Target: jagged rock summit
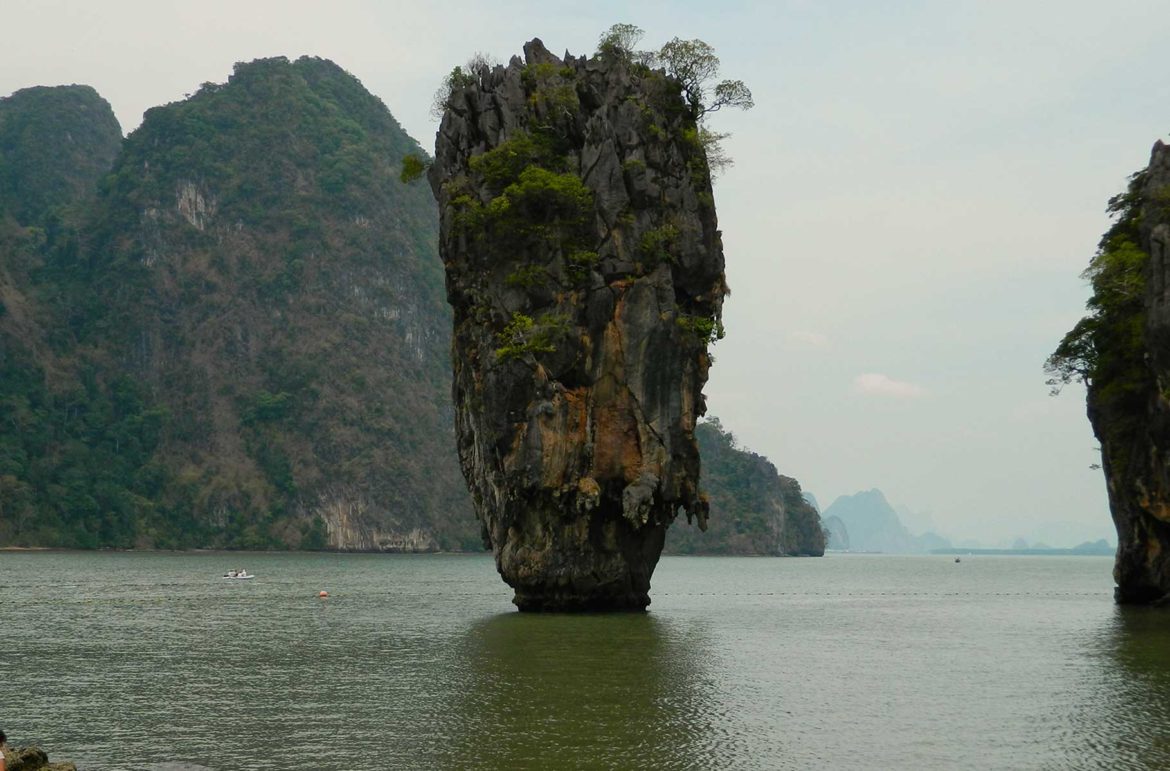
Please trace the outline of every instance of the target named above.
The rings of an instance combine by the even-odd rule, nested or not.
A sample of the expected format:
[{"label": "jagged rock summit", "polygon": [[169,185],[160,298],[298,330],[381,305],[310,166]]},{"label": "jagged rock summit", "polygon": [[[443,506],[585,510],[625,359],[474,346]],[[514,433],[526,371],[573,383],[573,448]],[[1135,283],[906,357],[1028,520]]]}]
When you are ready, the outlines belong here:
[{"label": "jagged rock summit", "polygon": [[724,262],[707,163],[693,109],[683,99],[679,82],[613,51],[593,57],[557,58],[535,39],[506,66],[484,67],[451,88],[428,177],[440,207],[440,246],[454,318],[454,392],[459,456],[483,530],[502,576],[515,590],[514,602],[522,610],[643,609],[667,528],[681,507],[703,523],[708,507],[698,494],[699,456],[693,428],[705,409],[702,391],[710,362],[706,347],[720,332]]}]

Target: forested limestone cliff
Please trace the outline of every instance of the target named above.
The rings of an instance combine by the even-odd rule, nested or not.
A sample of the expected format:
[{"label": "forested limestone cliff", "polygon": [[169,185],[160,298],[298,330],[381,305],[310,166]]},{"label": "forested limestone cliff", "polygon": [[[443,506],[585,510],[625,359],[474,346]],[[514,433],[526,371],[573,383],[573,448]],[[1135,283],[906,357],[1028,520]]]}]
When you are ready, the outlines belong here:
[{"label": "forested limestone cliff", "polygon": [[147,386],[169,413],[158,457],[174,475],[162,497],[170,507],[189,514],[196,529],[211,536],[228,533],[241,545],[299,544],[302,537],[331,548],[413,550],[459,547],[475,541],[451,446],[447,349],[449,315],[442,301],[441,268],[434,253],[434,213],[424,193],[398,184],[400,158],[417,148],[378,99],[332,62],[304,58],[264,60],[238,66],[226,85],[207,84],[187,101],[151,110],[124,148],[101,199],[92,274],[105,328],[86,327],[113,355],[116,366]]},{"label": "forested limestone cliff", "polygon": [[[435,245],[436,217],[428,195],[397,182],[401,157],[417,148],[381,103],[333,62],[306,58],[262,60],[237,66],[227,84],[207,84],[185,101],[150,110],[124,146],[66,245],[31,244],[41,294],[56,314],[40,327],[55,330],[56,365],[3,381],[9,392],[1,441],[8,450],[0,533],[7,542],[89,546],[191,546],[421,550],[476,547],[479,540],[453,451],[448,358],[449,322]],[[53,236],[24,230],[16,239],[25,245]]]},{"label": "forested limestone cliff", "polygon": [[115,380],[97,381],[89,354],[76,346],[71,325],[81,317],[76,302],[80,293],[73,289],[81,245],[80,225],[122,142],[121,129],[108,103],[88,86],[26,88],[0,101],[0,545],[103,546],[110,529],[101,510],[112,511],[132,497],[130,476],[142,457],[121,458],[114,448],[134,453],[129,444],[150,431],[140,409],[121,400],[120,409],[113,406],[126,391]]},{"label": "forested limestone cliff", "polygon": [[1110,507],[1119,538],[1114,573],[1118,603],[1166,602],[1170,597],[1170,147],[1159,141],[1153,148],[1149,165],[1132,177],[1127,190],[1110,201],[1109,209],[1117,221],[1103,237],[1087,272],[1095,292],[1089,302],[1090,313],[1069,332],[1047,364],[1055,385],[1077,379],[1086,382],[1088,415],[1100,444]]},{"label": "forested limestone cliff", "polygon": [[701,488],[709,503],[710,515],[705,533],[690,523],[678,522],[668,530],[664,552],[669,554],[752,555],[769,556],[822,556],[826,545],[820,517],[815,507],[804,498],[799,483],[794,479],[781,475],[767,458],[736,446],[733,435],[725,430],[718,420],[712,419],[697,425],[695,432],[702,459]]}]

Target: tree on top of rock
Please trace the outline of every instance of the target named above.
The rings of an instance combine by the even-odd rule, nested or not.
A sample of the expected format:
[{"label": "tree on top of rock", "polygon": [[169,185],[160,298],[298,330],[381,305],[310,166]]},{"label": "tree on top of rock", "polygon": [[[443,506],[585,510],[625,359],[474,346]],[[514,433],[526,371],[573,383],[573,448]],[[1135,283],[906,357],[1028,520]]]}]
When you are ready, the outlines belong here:
[{"label": "tree on top of rock", "polygon": [[712,46],[700,39],[686,40],[675,37],[656,51],[638,51],[635,47],[644,35],[643,30],[633,24],[620,23],[613,26],[599,38],[598,53],[603,57],[622,57],[641,66],[662,68],[681,84],[687,101],[699,124],[699,137],[707,154],[708,165],[715,174],[732,165],[734,161],[722,150],[721,141],[731,135],[712,131],[702,123],[706,116],[727,106],[750,110],[754,105],[751,91],[742,80],[724,80],[713,83],[719,72],[720,61]]}]

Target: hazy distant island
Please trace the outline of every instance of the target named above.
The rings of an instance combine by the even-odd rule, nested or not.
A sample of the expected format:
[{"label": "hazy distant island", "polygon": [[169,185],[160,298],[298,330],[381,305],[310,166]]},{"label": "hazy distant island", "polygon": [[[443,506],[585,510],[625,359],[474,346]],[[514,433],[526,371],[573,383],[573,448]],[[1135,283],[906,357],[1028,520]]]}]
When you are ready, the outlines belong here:
[{"label": "hazy distant island", "polygon": [[851,495],[841,496],[822,512],[823,526],[829,534],[828,549],[860,552],[905,553],[924,553],[936,549],[950,548],[951,544],[948,540],[932,532],[928,532],[918,536],[912,535],[903,524],[898,514],[886,499],[881,490],[872,489]]},{"label": "hazy distant island", "polygon": [[964,541],[957,544],[937,533],[929,531],[914,535],[904,523],[896,508],[890,504],[881,490],[873,489],[837,498],[822,514],[822,525],[827,535],[827,550],[860,553],[913,554],[1004,554],[1049,555],[1113,555],[1115,547],[1104,539],[1068,547],[1053,547],[1041,542],[1017,538],[1009,545],[990,546],[976,541]]},{"label": "hazy distant island", "polygon": [[1103,538],[1092,542],[1084,542],[1070,548],[1055,548],[1044,546],[1036,546],[1020,545],[1009,548],[948,548],[932,549],[930,553],[945,555],[1012,555],[1045,556],[1113,556],[1116,551],[1116,547]]}]

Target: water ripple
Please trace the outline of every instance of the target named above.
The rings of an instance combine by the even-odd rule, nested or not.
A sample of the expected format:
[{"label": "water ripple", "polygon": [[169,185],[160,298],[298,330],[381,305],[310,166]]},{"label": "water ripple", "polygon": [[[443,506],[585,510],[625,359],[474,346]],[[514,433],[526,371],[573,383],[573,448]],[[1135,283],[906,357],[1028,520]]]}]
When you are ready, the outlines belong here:
[{"label": "water ripple", "polygon": [[[514,613],[489,558],[360,555],[0,554],[0,582],[5,600],[5,634],[0,636],[0,717],[11,740],[45,745],[53,758],[73,760],[86,770],[231,771],[235,769],[542,768],[782,769],[787,768],[1170,768],[1170,622],[1165,612],[1123,612],[1110,602],[1109,560],[1041,558],[971,559],[828,558],[823,560],[664,559],[656,576],[651,614],[536,616]],[[242,563],[260,577],[250,582],[223,582],[222,570]]]}]

